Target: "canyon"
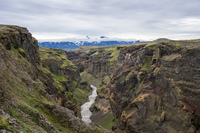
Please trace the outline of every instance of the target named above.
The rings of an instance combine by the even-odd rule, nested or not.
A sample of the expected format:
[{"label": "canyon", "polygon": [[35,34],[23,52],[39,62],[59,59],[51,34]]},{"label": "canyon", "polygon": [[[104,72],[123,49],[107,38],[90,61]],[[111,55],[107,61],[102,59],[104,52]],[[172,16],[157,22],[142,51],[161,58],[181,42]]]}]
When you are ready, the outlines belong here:
[{"label": "canyon", "polygon": [[[200,40],[183,40],[177,41],[164,39],[160,39],[153,42],[129,45],[129,46],[116,45],[110,46],[82,46],[72,51],[66,51],[59,49],[54,49],[38,46],[37,41],[26,28],[16,26],[0,25],[0,93],[0,132],[80,132],[91,133],[95,132],[140,133],[153,133],[157,132],[168,133],[200,133]],[[94,103],[90,109],[92,113],[91,119],[92,123],[86,123],[81,120],[81,107],[88,99],[88,95],[92,90],[89,85],[93,85],[97,87],[97,97]]]},{"label": "canyon", "polygon": [[[199,102],[200,95],[199,91],[200,75],[200,40],[184,40],[176,41],[164,39],[159,39],[154,42],[145,44],[141,44],[122,47],[122,46],[105,47],[105,48],[94,47],[90,49],[83,47],[76,50],[67,52],[68,59],[72,61],[84,75],[89,74],[93,75],[95,80],[99,80],[101,81],[98,85],[98,96],[95,103],[91,109],[93,111],[92,120],[102,125],[107,129],[111,129],[115,132],[163,132],[161,133],[168,132],[186,132],[190,133],[195,132],[199,132],[199,126],[200,120],[199,113],[200,109]],[[86,77],[82,76],[83,80]]]}]

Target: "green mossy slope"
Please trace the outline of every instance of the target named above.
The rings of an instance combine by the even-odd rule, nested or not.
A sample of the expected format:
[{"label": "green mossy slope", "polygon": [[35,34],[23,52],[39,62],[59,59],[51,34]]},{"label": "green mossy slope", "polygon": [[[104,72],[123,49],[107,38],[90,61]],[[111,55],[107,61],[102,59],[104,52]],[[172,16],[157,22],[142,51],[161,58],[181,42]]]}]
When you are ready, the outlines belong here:
[{"label": "green mossy slope", "polygon": [[73,93],[77,88],[84,89],[85,86],[79,84],[80,78],[79,73],[75,65],[68,60],[65,55],[65,51],[61,50],[54,50],[46,48],[39,48],[37,42],[25,28],[13,26],[0,25],[0,97],[0,131],[4,129],[5,130],[15,132],[46,132],[50,133],[63,132],[104,132],[103,130],[93,125],[87,125],[81,121],[78,117],[80,114],[78,102],[74,97]]}]

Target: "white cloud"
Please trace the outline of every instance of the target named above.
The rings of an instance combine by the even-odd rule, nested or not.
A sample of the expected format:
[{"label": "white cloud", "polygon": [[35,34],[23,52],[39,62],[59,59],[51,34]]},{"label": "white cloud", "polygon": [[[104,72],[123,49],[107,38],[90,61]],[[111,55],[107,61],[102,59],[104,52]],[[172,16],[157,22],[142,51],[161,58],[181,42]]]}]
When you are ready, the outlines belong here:
[{"label": "white cloud", "polygon": [[200,35],[200,28],[199,24],[200,20],[200,7],[199,9],[200,1],[198,0],[158,0],[145,1],[137,0],[105,0],[107,1],[99,0],[33,0],[29,1],[25,0],[11,0],[7,1],[2,1],[0,5],[0,24],[9,24],[18,25],[26,27],[39,39],[63,38],[71,36],[72,37],[82,37],[87,35],[92,36],[99,36],[103,35],[121,38],[133,38],[146,40],[159,38],[160,37],[168,37],[172,39],[198,38]]}]

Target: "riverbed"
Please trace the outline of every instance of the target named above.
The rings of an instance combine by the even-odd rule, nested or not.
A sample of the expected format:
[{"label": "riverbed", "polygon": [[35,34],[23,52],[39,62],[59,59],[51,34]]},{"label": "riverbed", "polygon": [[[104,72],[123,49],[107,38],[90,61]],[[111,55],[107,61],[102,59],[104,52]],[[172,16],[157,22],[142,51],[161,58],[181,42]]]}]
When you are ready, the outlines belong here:
[{"label": "riverbed", "polygon": [[90,110],[91,105],[94,103],[97,96],[97,89],[94,85],[90,85],[90,86],[92,89],[92,94],[88,97],[89,99],[89,101],[85,103],[81,106],[81,112],[82,120],[86,123],[91,123],[92,122],[90,118],[92,114],[92,112]]}]

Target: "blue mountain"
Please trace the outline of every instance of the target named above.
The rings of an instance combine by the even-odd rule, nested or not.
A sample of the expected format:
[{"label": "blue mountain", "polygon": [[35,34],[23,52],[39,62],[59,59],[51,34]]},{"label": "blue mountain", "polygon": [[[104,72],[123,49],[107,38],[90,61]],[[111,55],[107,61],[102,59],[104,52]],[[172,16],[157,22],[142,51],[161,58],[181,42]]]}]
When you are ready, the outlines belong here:
[{"label": "blue mountain", "polygon": [[100,46],[109,45],[124,44],[132,44],[135,42],[133,41],[97,41],[99,42],[95,41],[91,42],[87,41],[74,42],[70,42],[66,41],[67,42],[38,42],[39,46],[48,47],[55,49],[63,49],[69,51],[67,50],[72,50],[77,48],[81,46]]}]

